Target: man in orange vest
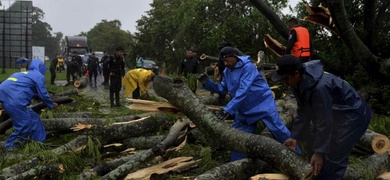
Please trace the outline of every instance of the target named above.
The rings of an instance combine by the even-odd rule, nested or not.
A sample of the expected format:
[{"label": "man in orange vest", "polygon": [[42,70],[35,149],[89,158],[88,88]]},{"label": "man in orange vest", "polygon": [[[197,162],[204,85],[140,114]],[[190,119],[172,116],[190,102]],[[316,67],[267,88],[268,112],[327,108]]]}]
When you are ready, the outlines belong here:
[{"label": "man in orange vest", "polygon": [[305,27],[299,26],[298,23],[297,19],[293,18],[292,18],[288,21],[288,25],[290,29],[289,33],[289,37],[287,45],[285,54],[290,54],[298,58],[303,62],[306,62],[310,60],[311,52],[311,44],[310,35],[308,31]]}]

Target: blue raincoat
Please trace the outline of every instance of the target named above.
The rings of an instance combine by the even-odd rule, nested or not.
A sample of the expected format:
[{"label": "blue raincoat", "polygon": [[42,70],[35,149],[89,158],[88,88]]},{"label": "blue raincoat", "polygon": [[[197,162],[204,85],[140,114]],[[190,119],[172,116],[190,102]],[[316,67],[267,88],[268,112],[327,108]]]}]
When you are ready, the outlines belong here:
[{"label": "blue raincoat", "polygon": [[2,104],[5,111],[9,113],[12,121],[13,127],[15,131],[9,137],[5,143],[5,148],[10,151],[19,145],[15,142],[23,142],[27,139],[30,138],[37,141],[44,142],[46,138],[46,132],[38,114],[32,110],[29,106],[33,97],[37,95],[49,109],[53,109],[54,105],[46,89],[45,82],[45,77],[43,76],[47,68],[42,62],[41,60],[33,60],[28,71],[15,73],[13,74],[7,79],[0,84],[0,101]]},{"label": "blue raincoat", "polygon": [[[230,114],[235,115],[235,118],[232,126],[237,129],[246,132],[251,133],[255,132],[257,122],[261,119],[269,129],[277,141],[282,143],[290,137],[290,132],[279,117],[274,99],[272,95],[272,92],[267,84],[251,61],[249,56],[238,56],[238,61],[233,69],[225,68],[223,73],[224,75],[221,84],[214,83],[211,79],[202,86],[207,90],[218,93],[223,95],[229,92],[231,97],[230,102],[223,109]],[[245,158],[245,155],[237,152],[231,152],[231,161]],[[300,153],[299,147],[297,152]]]},{"label": "blue raincoat", "polygon": [[[297,115],[293,123],[292,136],[295,139],[300,139],[307,140],[311,150],[315,152],[324,154],[323,166],[317,179],[341,179],[348,163],[348,156],[354,145],[366,131],[370,122],[372,115],[372,111],[366,103],[356,91],[345,81],[331,74],[324,72],[321,62],[317,59],[303,64],[304,70],[302,77],[302,81],[297,86],[293,87],[293,92],[297,101],[298,106]],[[309,127],[312,122],[313,127]]]}]

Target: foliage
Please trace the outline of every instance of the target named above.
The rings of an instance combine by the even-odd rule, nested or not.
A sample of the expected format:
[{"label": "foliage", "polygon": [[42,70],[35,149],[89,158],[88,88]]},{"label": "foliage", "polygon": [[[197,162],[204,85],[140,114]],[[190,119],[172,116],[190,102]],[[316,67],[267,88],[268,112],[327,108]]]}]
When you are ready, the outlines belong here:
[{"label": "foliage", "polygon": [[56,54],[61,54],[60,49],[59,43],[63,36],[64,35],[60,32],[54,33],[54,35],[53,36],[51,32],[52,30],[51,26],[48,23],[43,21],[44,15],[45,14],[41,9],[37,7],[33,7],[32,26],[33,35],[32,38],[32,45],[35,46],[41,46],[45,47],[45,55],[47,55],[50,59],[54,58]]},{"label": "foliage", "polygon": [[381,115],[377,115],[372,118],[369,128],[370,129],[376,132],[384,135],[390,137],[390,118],[386,116]]},{"label": "foliage", "polygon": [[107,51],[111,54],[113,54],[114,53],[116,48],[120,46],[124,48],[126,50],[128,50],[130,46],[133,42],[133,36],[128,32],[121,30],[121,22],[118,20],[109,21],[105,20],[100,21],[102,22],[96,24],[91,30],[85,33],[88,39],[88,43],[92,51]]},{"label": "foliage", "polygon": [[[135,48],[143,54],[156,60],[160,64],[165,61],[168,74],[177,71],[177,66],[186,49],[191,48],[197,49],[199,54],[205,53],[212,56],[218,56],[218,47],[221,42],[230,42],[249,55],[256,55],[258,50],[265,48],[262,42],[261,35],[273,29],[263,16],[246,1],[229,0],[227,1],[207,1],[203,0],[185,1],[176,0],[172,1],[154,1],[152,4],[152,10],[148,11],[148,16],[143,16],[137,23],[137,28],[140,32],[135,34],[137,41]],[[275,3],[277,8],[282,4]]]}]

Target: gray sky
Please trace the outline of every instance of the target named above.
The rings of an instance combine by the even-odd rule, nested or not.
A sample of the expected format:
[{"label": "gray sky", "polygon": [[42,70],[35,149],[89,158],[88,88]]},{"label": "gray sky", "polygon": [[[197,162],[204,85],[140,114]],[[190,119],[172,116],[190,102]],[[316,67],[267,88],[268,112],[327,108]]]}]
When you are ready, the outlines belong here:
[{"label": "gray sky", "polygon": [[[33,6],[38,7],[45,13],[44,21],[50,24],[53,29],[53,32],[62,32],[66,36],[76,35],[83,31],[86,32],[93,28],[98,23],[105,19],[109,21],[117,19],[122,23],[122,29],[134,33],[136,30],[136,21],[141,18],[142,15],[146,15],[146,12],[152,8],[149,4],[153,2],[153,0],[84,0],[33,0]],[[3,4],[7,3],[5,0]]]},{"label": "gray sky", "polygon": [[[136,21],[141,18],[142,15],[146,15],[146,11],[151,9],[150,3],[154,0],[33,0],[33,6],[38,7],[44,11],[45,15],[43,21],[51,25],[53,32],[62,32],[66,36],[76,35],[83,31],[83,32],[87,32],[104,19],[111,21],[117,19],[122,23],[122,29],[134,33],[136,30]],[[2,0],[2,4],[7,6],[16,0]],[[293,8],[299,0],[289,0],[289,3]]]}]

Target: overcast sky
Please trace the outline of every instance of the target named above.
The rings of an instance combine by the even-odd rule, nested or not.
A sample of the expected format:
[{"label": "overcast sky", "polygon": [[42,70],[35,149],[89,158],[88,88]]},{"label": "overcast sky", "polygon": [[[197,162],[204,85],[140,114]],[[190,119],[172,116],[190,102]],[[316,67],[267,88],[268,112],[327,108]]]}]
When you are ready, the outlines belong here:
[{"label": "overcast sky", "polygon": [[[76,35],[83,31],[83,32],[87,32],[104,19],[111,21],[117,19],[122,23],[122,29],[134,33],[136,30],[136,21],[141,18],[142,15],[146,15],[146,11],[151,9],[150,3],[154,0],[32,0],[34,6],[42,9],[45,14],[43,21],[51,25],[53,32],[62,32],[66,36]],[[8,1],[2,1],[4,5],[10,2]]]},{"label": "overcast sky", "polygon": [[[66,36],[78,35],[81,32],[87,32],[104,19],[111,21],[117,19],[122,23],[122,29],[134,33],[136,30],[136,21],[141,18],[142,15],[146,15],[146,11],[151,9],[150,3],[154,0],[33,0],[33,6],[38,7],[44,11],[45,15],[43,21],[51,25],[53,32],[62,32]],[[16,0],[2,0],[2,4],[6,6],[10,3],[14,2]],[[294,7],[298,0],[289,0],[289,4]]]}]

